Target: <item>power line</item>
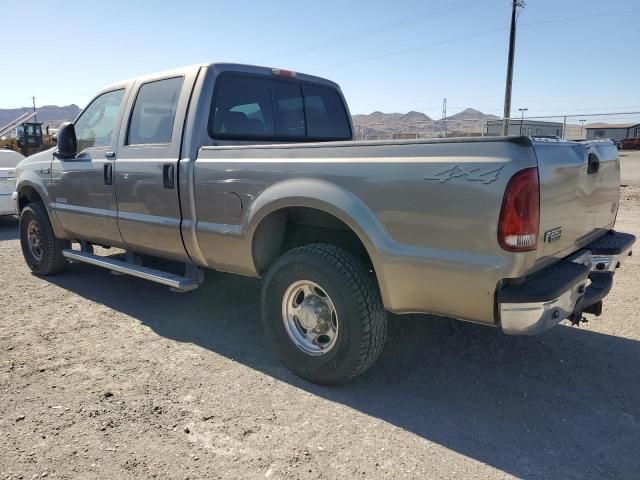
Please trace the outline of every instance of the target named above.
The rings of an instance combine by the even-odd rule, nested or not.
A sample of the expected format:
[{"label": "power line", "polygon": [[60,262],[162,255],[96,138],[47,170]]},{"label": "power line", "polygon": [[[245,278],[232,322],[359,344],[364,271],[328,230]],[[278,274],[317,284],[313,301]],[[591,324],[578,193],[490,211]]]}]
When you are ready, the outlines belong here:
[{"label": "power line", "polygon": [[365,57],[353,61],[321,67],[324,69],[336,68],[344,66],[392,56],[400,55],[417,51],[437,46],[439,46],[485,35],[506,30],[506,27],[502,27],[453,38],[419,46],[400,50],[393,51],[373,56]]},{"label": "power line", "polygon": [[[377,55],[362,58],[338,64],[334,64],[321,67],[321,69],[330,69],[369,61],[396,55],[400,55],[447,44],[491,34],[494,33],[508,30],[508,27],[499,27],[497,28],[478,32],[471,34],[440,41],[422,45],[415,47],[392,51]],[[569,21],[573,21],[610,16],[626,15],[632,13],[640,12],[640,8],[635,10],[623,11],[595,15],[576,17],[570,17],[561,19],[520,24],[520,27],[528,27],[554,23],[561,23]]]},{"label": "power line", "polygon": [[581,16],[577,17],[567,17],[553,20],[549,20],[534,22],[524,23],[520,24],[521,27],[530,26],[534,26],[567,22],[576,21],[587,19],[591,19],[607,17],[623,15],[631,14],[636,13],[640,13],[640,9],[633,9],[631,10],[606,13],[602,13],[590,15]]},{"label": "power line", "polygon": [[285,52],[277,57],[279,59],[298,55],[342,43],[344,41],[357,39],[396,29],[407,25],[419,23],[442,16],[459,9],[465,8],[471,4],[479,2],[476,0],[463,0],[443,9],[416,16],[407,17],[397,21],[389,22],[378,25],[362,30],[345,34],[327,42],[320,42],[303,48]]}]

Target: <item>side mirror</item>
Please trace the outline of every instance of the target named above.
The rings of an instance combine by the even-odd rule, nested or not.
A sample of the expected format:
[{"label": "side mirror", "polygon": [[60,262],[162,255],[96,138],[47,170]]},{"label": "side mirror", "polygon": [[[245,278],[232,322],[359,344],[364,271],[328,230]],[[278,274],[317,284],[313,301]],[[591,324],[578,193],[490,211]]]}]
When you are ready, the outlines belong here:
[{"label": "side mirror", "polygon": [[73,123],[67,122],[61,125],[57,133],[57,144],[58,150],[53,154],[58,158],[62,160],[75,158],[77,151],[77,140],[75,130]]}]

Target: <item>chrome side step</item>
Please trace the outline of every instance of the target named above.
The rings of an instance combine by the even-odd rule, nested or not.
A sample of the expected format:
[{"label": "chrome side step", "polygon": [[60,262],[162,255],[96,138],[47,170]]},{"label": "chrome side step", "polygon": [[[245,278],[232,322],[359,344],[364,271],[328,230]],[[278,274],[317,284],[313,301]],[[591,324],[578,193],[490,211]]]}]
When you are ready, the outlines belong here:
[{"label": "chrome side step", "polygon": [[165,285],[178,292],[184,292],[196,289],[200,283],[195,279],[166,272],[111,258],[98,256],[87,252],[69,249],[63,251],[63,256],[69,260],[81,262],[107,269],[116,272],[129,275]]}]

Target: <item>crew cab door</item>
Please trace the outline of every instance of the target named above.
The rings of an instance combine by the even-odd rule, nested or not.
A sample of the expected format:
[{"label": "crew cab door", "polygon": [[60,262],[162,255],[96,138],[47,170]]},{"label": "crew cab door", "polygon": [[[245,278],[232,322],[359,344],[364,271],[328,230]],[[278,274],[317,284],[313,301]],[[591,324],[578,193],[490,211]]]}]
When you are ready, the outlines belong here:
[{"label": "crew cab door", "polygon": [[117,145],[119,128],[126,98],[126,88],[121,88],[105,92],[97,96],[82,113],[74,123],[78,145],[78,153],[75,158],[62,160],[52,156],[50,196],[53,202],[54,213],[62,227],[70,237],[111,246],[123,246],[117,223],[117,210],[113,178],[115,151]]},{"label": "crew cab door", "polygon": [[128,121],[123,123],[115,170],[115,181],[118,209],[118,225],[124,241],[130,250],[179,260],[188,260],[180,234],[181,214],[178,193],[178,170],[183,126],[194,76],[188,74],[149,79],[137,82],[127,108]]}]

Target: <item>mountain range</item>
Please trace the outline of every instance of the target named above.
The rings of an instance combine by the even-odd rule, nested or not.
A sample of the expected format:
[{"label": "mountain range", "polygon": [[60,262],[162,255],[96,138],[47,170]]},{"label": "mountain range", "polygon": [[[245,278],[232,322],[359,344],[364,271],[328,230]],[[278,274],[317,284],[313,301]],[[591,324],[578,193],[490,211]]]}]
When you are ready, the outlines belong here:
[{"label": "mountain range", "polygon": [[[495,119],[500,117],[487,114],[472,108],[468,108],[460,112],[449,116],[444,119],[433,119],[424,113],[416,111],[410,111],[406,113],[387,113],[376,111],[368,115],[358,114],[352,116],[358,134],[365,134],[369,137],[408,134],[416,131],[434,133],[443,132],[456,133],[464,135],[479,133],[478,129],[481,121],[487,119]],[[54,128],[60,123],[74,119],[81,111],[77,105],[72,104],[66,106],[46,105],[38,108],[37,120]],[[0,109],[0,126],[6,125],[23,113],[33,110],[29,107],[9,109]]]},{"label": "mountain range", "polygon": [[[60,123],[72,120],[80,113],[81,109],[75,104],[65,106],[47,105],[37,108],[37,121],[47,125],[51,125],[54,129]],[[0,127],[8,124],[17,118],[23,113],[32,111],[32,107],[21,107],[23,108],[5,109],[0,109]]]},{"label": "mountain range", "polygon": [[468,108],[460,112],[449,116],[444,119],[433,119],[422,112],[412,111],[404,114],[400,113],[385,113],[377,111],[367,115],[357,114],[352,116],[358,137],[375,138],[391,137],[396,138],[405,135],[409,136],[418,134],[430,136],[435,136],[446,131],[448,135],[457,135],[461,136],[476,135],[482,132],[483,120],[500,118],[494,115],[487,114],[472,108]]}]

